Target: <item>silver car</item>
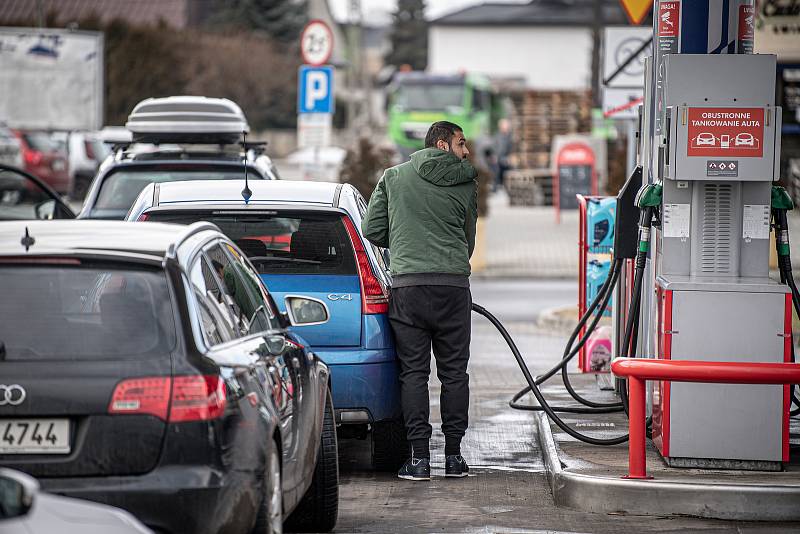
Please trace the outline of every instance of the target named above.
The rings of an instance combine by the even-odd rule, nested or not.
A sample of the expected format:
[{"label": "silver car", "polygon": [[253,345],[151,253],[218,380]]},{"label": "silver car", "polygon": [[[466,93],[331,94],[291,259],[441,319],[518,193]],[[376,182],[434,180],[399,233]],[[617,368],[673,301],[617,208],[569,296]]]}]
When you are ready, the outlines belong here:
[{"label": "silver car", "polygon": [[22,152],[19,141],[10,129],[0,122],[0,164],[4,164],[16,167],[23,167],[23,162]]},{"label": "silver car", "polygon": [[152,532],[126,511],[110,506],[41,492],[37,480],[19,471],[0,468],[0,534],[48,534],[52,533],[69,534],[143,534]]}]

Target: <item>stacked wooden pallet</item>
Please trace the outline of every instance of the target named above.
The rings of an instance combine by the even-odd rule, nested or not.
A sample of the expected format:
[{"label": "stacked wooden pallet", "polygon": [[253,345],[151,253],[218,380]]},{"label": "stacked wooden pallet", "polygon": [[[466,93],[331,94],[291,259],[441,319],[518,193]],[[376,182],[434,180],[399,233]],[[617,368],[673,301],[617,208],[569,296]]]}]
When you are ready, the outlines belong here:
[{"label": "stacked wooden pallet", "polygon": [[527,90],[512,94],[514,113],[512,122],[515,140],[514,159],[518,168],[541,168],[549,166],[552,139],[557,135],[589,132],[591,128],[591,93],[587,91],[549,91]]},{"label": "stacked wooden pallet", "polygon": [[527,168],[506,171],[504,182],[511,206],[521,206],[552,205],[552,176],[549,168]]}]

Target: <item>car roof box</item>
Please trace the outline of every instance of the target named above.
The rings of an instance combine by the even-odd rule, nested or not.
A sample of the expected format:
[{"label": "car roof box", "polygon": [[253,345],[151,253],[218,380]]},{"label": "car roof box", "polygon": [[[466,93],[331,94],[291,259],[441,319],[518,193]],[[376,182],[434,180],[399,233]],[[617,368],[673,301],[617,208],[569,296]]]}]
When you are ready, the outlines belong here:
[{"label": "car roof box", "polygon": [[161,98],[150,98],[142,101],[136,105],[131,113],[125,126],[132,134],[134,142],[149,143],[194,143],[229,144],[238,142],[243,132],[249,132],[249,126],[243,113],[237,104],[230,100],[222,98],[211,98],[200,96],[173,96]]}]

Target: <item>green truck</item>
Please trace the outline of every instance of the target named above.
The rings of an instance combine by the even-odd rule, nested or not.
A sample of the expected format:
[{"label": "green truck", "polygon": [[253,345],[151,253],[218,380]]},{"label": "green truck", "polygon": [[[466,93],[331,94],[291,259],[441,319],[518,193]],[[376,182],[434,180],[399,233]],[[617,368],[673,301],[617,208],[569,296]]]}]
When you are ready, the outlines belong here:
[{"label": "green truck", "polygon": [[488,144],[499,114],[500,104],[491,89],[489,79],[483,76],[470,74],[443,75],[420,72],[400,72],[395,75],[388,92],[388,113],[389,135],[404,161],[413,152],[424,147],[424,138],[431,123],[442,120],[453,122],[463,127],[466,138],[479,148]]}]

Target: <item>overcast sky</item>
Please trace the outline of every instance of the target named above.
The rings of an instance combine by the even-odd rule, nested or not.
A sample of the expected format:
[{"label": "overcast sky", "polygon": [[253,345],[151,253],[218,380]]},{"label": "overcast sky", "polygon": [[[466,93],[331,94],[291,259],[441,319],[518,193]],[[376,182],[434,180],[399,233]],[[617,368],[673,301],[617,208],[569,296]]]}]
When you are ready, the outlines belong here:
[{"label": "overcast sky", "polygon": [[[390,19],[390,15],[396,7],[396,0],[361,0],[361,4],[365,22],[370,23],[387,23]],[[436,18],[444,14],[455,11],[467,6],[484,3],[484,0],[427,0],[426,15],[428,19]],[[340,21],[346,21],[348,6],[351,0],[328,0],[332,12],[335,18]],[[530,0],[504,0],[509,3],[525,3]]]}]

